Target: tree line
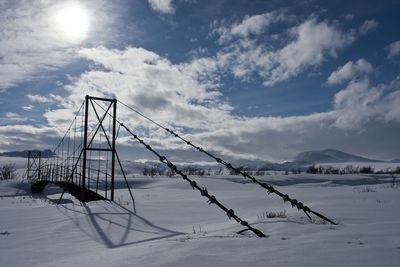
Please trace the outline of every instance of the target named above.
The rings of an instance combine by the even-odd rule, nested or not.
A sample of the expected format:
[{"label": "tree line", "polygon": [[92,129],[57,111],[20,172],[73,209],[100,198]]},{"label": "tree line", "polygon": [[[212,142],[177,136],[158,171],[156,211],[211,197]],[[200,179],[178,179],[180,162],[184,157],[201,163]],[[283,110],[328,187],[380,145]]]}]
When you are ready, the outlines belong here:
[{"label": "tree line", "polygon": [[400,174],[400,166],[397,167],[393,169],[392,168],[388,168],[385,170],[378,170],[376,171],[373,167],[369,166],[358,166],[348,165],[342,168],[336,168],[332,166],[325,166],[321,165],[317,166],[315,165],[311,165],[313,166],[308,167],[306,171],[307,173],[314,174],[335,174],[339,175],[350,174]]},{"label": "tree line", "polygon": [[[342,168],[338,167],[334,167],[329,165],[312,165],[306,168],[293,168],[289,170],[281,171],[276,171],[272,170],[266,171],[265,169],[253,170],[244,166],[240,166],[236,168],[238,171],[233,170],[229,170],[229,175],[239,175],[241,171],[246,172],[254,176],[259,176],[270,175],[272,171],[274,175],[282,171],[284,175],[305,173],[314,174],[334,175],[355,174],[400,174],[400,166],[393,169],[392,168],[388,168],[384,170],[376,170],[371,166],[358,166],[348,165]],[[223,169],[225,168],[221,167],[213,170],[190,166],[180,166],[180,168],[184,174],[188,175],[205,176],[216,175],[220,175],[224,174]],[[175,175],[175,173],[168,169],[155,166],[146,166],[141,173],[145,176],[167,176],[171,177]]]},{"label": "tree line", "polygon": [[6,180],[15,179],[17,177],[15,165],[11,164],[7,164],[0,167],[0,180]]}]

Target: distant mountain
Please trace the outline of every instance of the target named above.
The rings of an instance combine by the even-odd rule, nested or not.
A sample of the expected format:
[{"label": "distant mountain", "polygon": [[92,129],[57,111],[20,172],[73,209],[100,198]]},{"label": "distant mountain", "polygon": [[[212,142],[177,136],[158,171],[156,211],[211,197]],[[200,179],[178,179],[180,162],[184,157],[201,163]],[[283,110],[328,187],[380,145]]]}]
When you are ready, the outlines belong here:
[{"label": "distant mountain", "polygon": [[[9,157],[17,157],[28,158],[28,152],[30,151],[25,150],[23,151],[12,151],[0,153],[0,156]],[[41,158],[49,158],[55,155],[55,153],[50,150],[46,149],[46,150],[41,151]],[[36,151],[40,151],[38,150],[33,150]]]},{"label": "distant mountain", "polygon": [[389,162],[396,163],[400,163],[400,159],[394,159]]},{"label": "distant mountain", "polygon": [[301,152],[295,157],[295,161],[300,161],[312,163],[331,163],[352,162],[381,162],[377,160],[366,158],[360,156],[354,155],[337,150],[333,149],[327,149],[325,150],[321,150]]}]

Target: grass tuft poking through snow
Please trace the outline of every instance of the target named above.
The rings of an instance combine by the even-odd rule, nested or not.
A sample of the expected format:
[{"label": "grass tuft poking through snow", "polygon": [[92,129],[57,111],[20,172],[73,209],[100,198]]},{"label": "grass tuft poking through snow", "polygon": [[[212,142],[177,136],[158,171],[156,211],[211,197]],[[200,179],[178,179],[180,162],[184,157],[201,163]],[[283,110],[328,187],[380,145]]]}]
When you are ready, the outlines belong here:
[{"label": "grass tuft poking through snow", "polygon": [[265,211],[257,215],[258,219],[263,219],[280,218],[287,218],[286,211],[287,210],[282,210],[284,211]]}]

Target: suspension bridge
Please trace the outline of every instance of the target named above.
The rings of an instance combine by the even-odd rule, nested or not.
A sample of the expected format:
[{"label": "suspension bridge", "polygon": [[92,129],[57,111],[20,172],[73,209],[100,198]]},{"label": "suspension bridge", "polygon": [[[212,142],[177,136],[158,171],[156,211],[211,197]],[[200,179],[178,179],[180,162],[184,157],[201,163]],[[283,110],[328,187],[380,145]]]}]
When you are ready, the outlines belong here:
[{"label": "suspension bridge", "polygon": [[187,175],[165,156],[152,147],[130,126],[117,117],[117,104],[121,105],[179,140],[184,144],[189,146],[211,158],[226,168],[239,174],[253,183],[265,189],[267,193],[275,195],[303,213],[311,220],[311,215],[318,217],[331,224],[336,225],[332,220],[297,200],[281,192],[268,183],[259,180],[253,176],[203,148],[191,142],[176,132],[164,126],[132,107],[118,100],[91,96],[87,95],[75,114],[62,138],[53,150],[53,156],[43,159],[39,151],[29,151],[28,158],[27,178],[31,181],[31,192],[41,192],[47,184],[53,183],[63,188],[63,192],[58,201],[59,205],[66,191],[83,202],[101,200],[107,200],[114,201],[115,182],[116,174],[122,177],[134,205],[135,201],[121,159],[116,148],[116,141],[120,132],[124,130],[126,134],[141,144],[174,173],[190,184],[190,186],[208,200],[208,204],[213,204],[224,212],[228,218],[234,220],[245,228],[243,230],[249,230],[259,237],[266,237],[264,233],[255,228],[220,201],[213,195],[208,192],[207,188],[199,186],[196,181]]}]

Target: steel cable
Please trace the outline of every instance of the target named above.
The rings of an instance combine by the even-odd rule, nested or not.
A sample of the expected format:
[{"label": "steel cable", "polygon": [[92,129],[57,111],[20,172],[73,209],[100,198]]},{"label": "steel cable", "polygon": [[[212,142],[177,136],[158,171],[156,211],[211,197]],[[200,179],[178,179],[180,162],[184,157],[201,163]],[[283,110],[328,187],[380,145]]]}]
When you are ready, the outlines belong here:
[{"label": "steel cable", "polygon": [[336,223],[325,216],[313,210],[307,206],[295,199],[290,197],[286,194],[284,194],[279,191],[272,186],[264,182],[259,181],[248,173],[238,168],[233,167],[231,163],[229,163],[205,150],[182,137],[173,131],[167,128],[148,117],[137,110],[118,100],[117,101],[121,104],[132,111],[166,131],[187,144],[188,145],[203,153],[212,158],[217,162],[223,165],[229,169],[239,174],[266,189],[268,193],[273,193],[281,197],[285,202],[289,202],[292,206],[297,208],[298,210],[302,210],[307,216],[310,220],[311,218],[308,213],[311,213],[320,218],[334,225],[338,225]]}]

